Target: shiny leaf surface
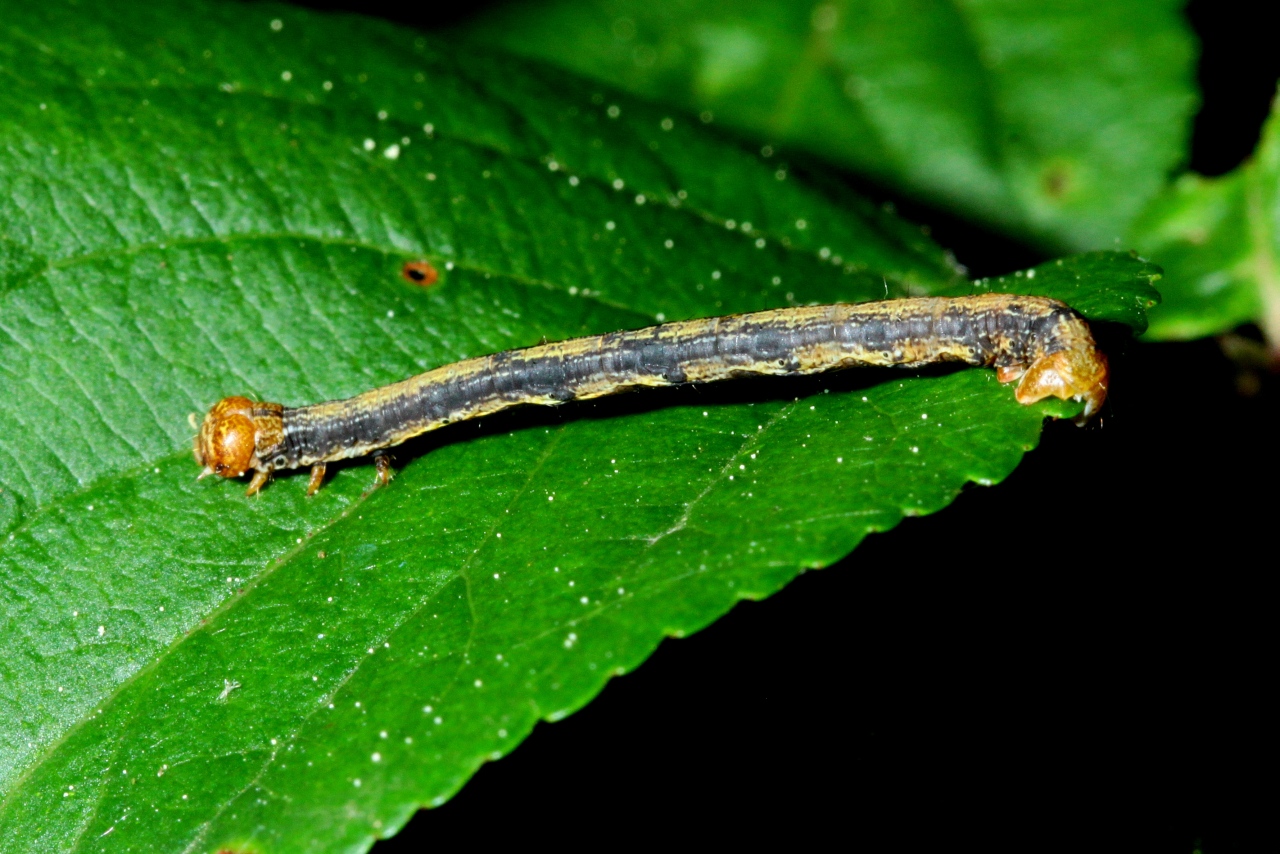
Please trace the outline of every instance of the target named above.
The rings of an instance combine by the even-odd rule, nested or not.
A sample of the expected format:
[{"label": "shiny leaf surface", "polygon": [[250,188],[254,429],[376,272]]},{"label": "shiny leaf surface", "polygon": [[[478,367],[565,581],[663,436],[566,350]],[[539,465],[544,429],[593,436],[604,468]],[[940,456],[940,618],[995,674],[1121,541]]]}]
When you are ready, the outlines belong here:
[{"label": "shiny leaf surface", "polygon": [[[317,497],[305,498],[305,475],[280,478],[252,501],[240,482],[196,480],[188,417],[233,392],[294,404],[349,395],[458,358],[580,334],[762,307],[982,288],[966,282],[922,234],[814,173],[800,180],[774,161],[662,111],[558,72],[367,20],[265,5],[158,3],[109,9],[54,2],[6,10],[0,37],[0,425],[0,838],[11,851],[360,850],[399,827],[418,806],[441,803],[483,763],[509,752],[538,720],[554,720],[589,702],[609,677],[637,666],[663,637],[699,630],[742,599],[767,596],[803,570],[836,561],[868,534],[946,505],[967,482],[996,483],[1036,441],[1045,414],[1072,415],[1074,405],[1019,406],[989,371],[860,372],[799,382],[738,383],[622,397],[456,425],[398,449],[398,479],[374,491],[370,465],[340,466]],[[1152,268],[1126,256],[1102,256],[1006,279],[1000,286],[1073,298],[1096,317],[1122,320],[1151,295]],[[407,262],[430,266],[436,281],[403,276]]]}]

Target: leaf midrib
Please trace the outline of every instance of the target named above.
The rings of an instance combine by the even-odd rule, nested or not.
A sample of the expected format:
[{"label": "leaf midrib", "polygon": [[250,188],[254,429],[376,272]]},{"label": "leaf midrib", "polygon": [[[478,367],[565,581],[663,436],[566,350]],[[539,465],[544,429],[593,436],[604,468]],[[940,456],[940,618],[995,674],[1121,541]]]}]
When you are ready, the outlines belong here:
[{"label": "leaf midrib", "polygon": [[[476,540],[476,546],[462,566],[438,584],[437,593],[425,597],[374,642],[384,641],[423,612],[434,601],[434,597],[452,581],[460,577],[464,582],[470,616],[466,643],[458,654],[458,664],[455,674],[438,698],[441,705],[460,683],[458,676],[469,661],[477,623],[468,572],[485,543],[493,542],[500,521],[529,491],[538,474],[560,445],[565,431],[560,426],[527,474],[521,487],[513,493],[504,510],[494,512],[484,534]],[[643,551],[628,564],[634,566],[667,534],[684,529],[680,522],[688,519],[696,505],[722,483],[736,461],[751,447],[757,445],[772,428],[786,419],[799,403],[793,401],[780,408],[761,429],[749,434],[734,452],[727,456],[727,461],[694,498],[685,503],[676,519],[660,533],[648,539]],[[267,773],[278,751],[272,750],[250,782],[226,799],[215,815],[202,825],[198,834],[184,850],[184,854],[195,851],[214,821]],[[619,608],[621,603],[611,602],[606,605],[598,604],[580,616],[556,625],[512,645],[512,649],[521,649],[560,631],[566,626],[574,627],[603,616],[607,611]],[[367,659],[361,658],[330,691],[298,720],[287,738],[293,737],[356,675]],[[668,588],[695,574],[697,570],[690,570],[660,582],[661,587]],[[543,711],[536,702],[531,700],[535,715],[541,720],[552,720],[552,715]],[[603,672],[606,680],[626,672],[615,668]],[[737,602],[748,597],[748,592],[735,590],[734,597]]]},{"label": "leaf midrib", "polygon": [[[131,684],[148,674],[185,642],[187,638],[194,637],[215,621],[220,614],[229,610],[282,567],[310,546],[314,539],[343,521],[363,505],[373,493],[367,490],[335,515],[317,525],[302,543],[294,546],[266,564],[263,570],[200,619],[198,631],[183,631],[152,660],[100,697],[91,705],[100,708],[107,706]],[[33,755],[29,763],[17,777],[9,791],[17,791],[31,775],[91,718],[82,717],[38,753]],[[41,508],[10,534],[15,534],[31,526],[41,517],[72,498],[91,490],[92,486],[73,492]],[[527,477],[526,482],[513,498],[512,504],[527,491],[529,483],[558,443],[564,428],[555,428],[556,437]],[[474,558],[469,558],[465,564],[441,582],[440,589],[460,575],[466,580],[465,571]],[[392,625],[388,631],[395,632],[414,614],[418,613],[433,598],[429,595],[406,619]],[[154,465],[157,460],[114,474],[112,478],[128,476],[129,472],[138,473]],[[360,669],[360,662],[325,696],[331,696]],[[500,514],[495,514],[491,519],[488,532],[480,541],[491,539]],[[187,456],[185,452],[177,452],[161,459],[176,462]],[[12,536],[0,543],[0,552],[13,540]],[[0,819],[5,815],[5,805],[0,803]],[[714,479],[702,494],[706,495],[715,484]],[[471,608],[470,589],[468,579],[468,603]],[[474,631],[474,609],[473,616],[471,631]],[[748,441],[757,439],[755,433]],[[726,467],[716,478],[722,477]],[[310,719],[310,711],[304,720]]]},{"label": "leaf midrib", "polygon": [[[202,633],[218,616],[227,611],[266,580],[272,577],[278,568],[287,564],[290,559],[310,547],[312,539],[342,521],[356,509],[361,508],[374,491],[370,490],[363,493],[333,517],[318,524],[303,541],[266,563],[262,571],[244,584],[196,622],[197,630],[180,632],[155,658],[123,680],[92,706],[99,708],[108,705],[128,686],[156,668],[188,639]],[[48,743],[47,749],[40,752],[18,776],[9,791],[16,791],[59,747],[89,721],[86,717],[69,726],[58,738]],[[13,799],[0,799],[0,820],[5,816],[7,806]]]},{"label": "leaf midrib", "polygon": [[[350,517],[377,490],[370,490],[311,532],[302,544],[298,544],[264,566],[263,571],[201,619],[198,630],[182,633],[148,664],[117,685],[94,704],[98,709],[107,707],[132,684],[157,667],[187,640],[209,629],[222,613],[229,611],[275,573],[313,545],[316,538]],[[674,521],[653,537],[647,537],[645,549],[628,563],[634,565],[668,534],[683,529],[698,503],[723,482],[736,460],[750,448],[758,445],[776,425],[785,421],[799,404],[794,400],[783,405],[761,428],[748,434],[736,450],[726,456],[726,462],[694,498],[684,504]],[[390,625],[377,641],[385,640],[422,613],[452,581],[462,578],[465,583],[470,616],[466,646],[459,654],[457,672],[466,666],[477,623],[468,572],[485,542],[491,541],[505,510],[492,513],[483,535],[476,540],[477,546],[461,567],[438,581],[435,593],[423,597],[417,606]],[[194,851],[206,837],[208,830],[233,802],[261,780],[274,763],[278,750],[269,750],[258,771],[239,791],[229,796],[214,815],[203,824],[185,851]],[[287,739],[297,735],[364,666],[365,658],[357,658],[355,664],[314,704],[295,722]],[[507,511],[527,494],[533,482],[562,440],[564,428],[560,426],[507,504]],[[16,780],[10,791],[17,791],[33,773],[90,719],[83,718],[68,729],[33,761]],[[558,624],[514,645],[520,649],[562,629],[564,625],[576,626],[602,616],[606,611],[619,608],[618,602],[596,607],[564,624]],[[105,781],[95,789],[95,803],[75,842],[78,847],[109,788]],[[441,695],[442,701],[459,683],[456,672]],[[667,587],[693,575],[691,570],[666,581],[662,586]],[[735,602],[749,597],[749,591],[734,590]],[[535,705],[535,714],[544,721],[552,718]],[[605,671],[605,679],[620,675],[624,670]],[[123,732],[114,739],[117,748],[123,739]],[[5,809],[0,804],[0,817],[4,817]]]}]

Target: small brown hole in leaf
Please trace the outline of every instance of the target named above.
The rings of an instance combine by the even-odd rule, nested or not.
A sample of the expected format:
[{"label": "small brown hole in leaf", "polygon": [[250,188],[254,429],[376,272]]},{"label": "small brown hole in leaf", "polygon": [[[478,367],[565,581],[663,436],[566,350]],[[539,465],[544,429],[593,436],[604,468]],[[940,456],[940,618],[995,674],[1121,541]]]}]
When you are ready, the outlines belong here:
[{"label": "small brown hole in leaf", "polygon": [[438,279],[438,272],[428,263],[424,261],[411,261],[404,264],[401,271],[403,278],[411,283],[424,287],[432,286]]}]

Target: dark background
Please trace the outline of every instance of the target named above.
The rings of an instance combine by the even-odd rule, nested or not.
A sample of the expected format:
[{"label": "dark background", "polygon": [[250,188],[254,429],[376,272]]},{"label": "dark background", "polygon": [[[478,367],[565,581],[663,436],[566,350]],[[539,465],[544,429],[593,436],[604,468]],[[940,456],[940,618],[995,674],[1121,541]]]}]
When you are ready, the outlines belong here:
[{"label": "dark background", "polygon": [[[555,725],[541,724],[512,755],[486,767],[446,806],[419,813],[400,835],[375,847],[381,854],[458,844],[625,843],[648,845],[833,842],[870,849],[967,848],[1037,850],[1047,847],[1212,854],[1280,852],[1280,702],[1276,700],[1275,484],[1280,482],[1280,382],[1275,376],[1244,377],[1215,342],[1140,344],[1109,342],[1115,372],[1111,401],[1099,422],[1084,430],[1055,423],[1013,476],[995,488],[968,488],[949,509],[870,538],[852,556],[823,571],[806,573],[767,602],[743,604],[691,639],[668,641],[636,672],[615,680],[586,709]],[[1280,70],[1276,33],[1241,3],[1195,1],[1187,9],[1204,47],[1198,75],[1205,98],[1194,128],[1191,168],[1211,176],[1234,169],[1255,147]],[[978,276],[1002,273],[1043,260],[1035,251],[897,199],[904,215],[923,223]],[[424,28],[458,20],[480,4],[411,4],[372,1],[303,4],[364,12]]]}]

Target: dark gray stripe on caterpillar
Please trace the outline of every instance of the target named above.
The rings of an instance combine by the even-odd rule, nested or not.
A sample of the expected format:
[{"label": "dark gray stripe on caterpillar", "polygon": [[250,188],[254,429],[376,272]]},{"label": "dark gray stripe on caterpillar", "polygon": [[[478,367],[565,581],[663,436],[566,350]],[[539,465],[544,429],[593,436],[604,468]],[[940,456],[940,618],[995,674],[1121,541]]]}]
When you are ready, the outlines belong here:
[{"label": "dark gray stripe on caterpillar", "polygon": [[997,367],[1002,382],[1021,378],[1015,397],[1025,404],[1050,396],[1085,400],[1084,418],[1096,411],[1106,394],[1107,366],[1082,318],[1064,304],[1049,298],[985,294],[952,298],[918,298],[851,305],[841,304],[772,310],[741,315],[686,321],[541,345],[458,362],[351,398],[290,409],[237,397],[224,399],[210,411],[197,442],[197,458],[212,472],[234,477],[251,467],[264,476],[275,468],[309,465],[367,454],[452,422],[475,418],[521,404],[553,404],[577,398],[591,398],[638,386],[707,382],[739,376],[805,374],[860,365],[887,366],[953,361]]}]

